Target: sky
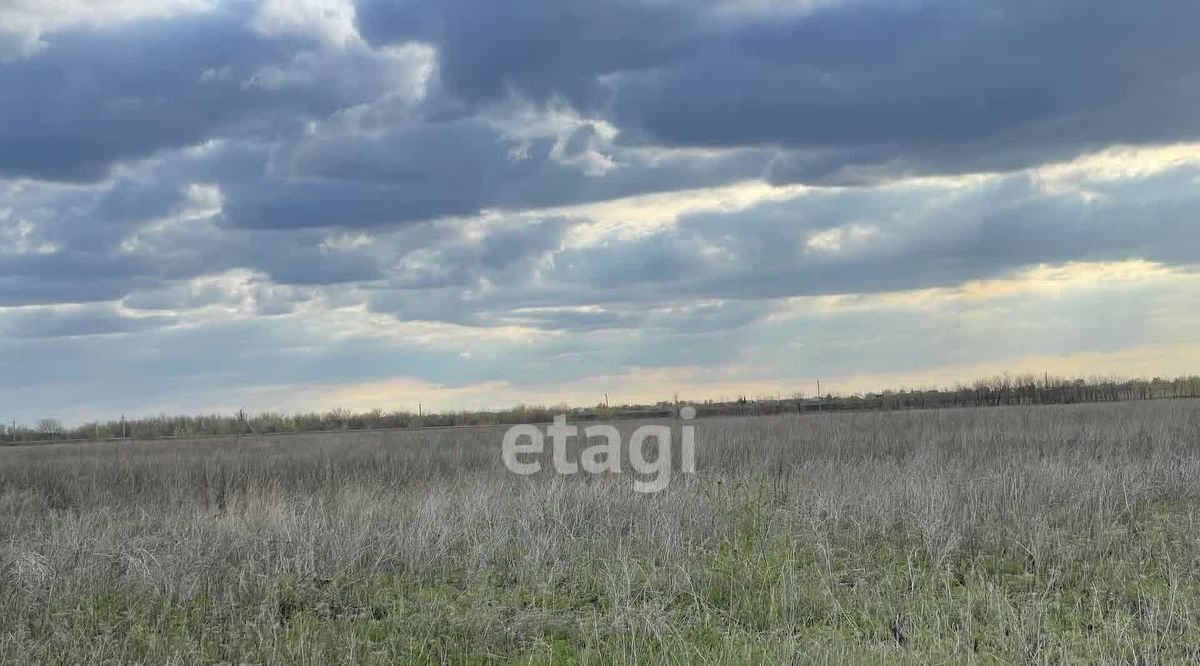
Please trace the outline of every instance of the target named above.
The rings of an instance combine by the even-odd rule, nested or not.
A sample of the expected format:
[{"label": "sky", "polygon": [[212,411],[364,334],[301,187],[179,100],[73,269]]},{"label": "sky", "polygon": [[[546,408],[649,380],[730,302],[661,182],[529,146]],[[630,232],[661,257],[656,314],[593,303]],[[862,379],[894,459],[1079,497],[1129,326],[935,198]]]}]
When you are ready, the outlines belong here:
[{"label": "sky", "polygon": [[1080,375],[1171,376],[1200,370],[1200,19],[1195,0],[980,0],[512,0],[0,0],[0,421],[57,417],[71,423],[126,414],[353,409],[473,409],[535,404],[627,402],[815,393],[818,378],[827,392],[947,385],[1005,371]]}]

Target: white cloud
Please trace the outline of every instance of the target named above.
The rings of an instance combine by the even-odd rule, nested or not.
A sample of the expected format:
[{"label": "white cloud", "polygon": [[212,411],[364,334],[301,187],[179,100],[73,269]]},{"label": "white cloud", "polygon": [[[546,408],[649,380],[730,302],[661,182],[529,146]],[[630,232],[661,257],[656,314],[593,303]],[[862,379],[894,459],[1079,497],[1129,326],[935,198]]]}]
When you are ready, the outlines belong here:
[{"label": "white cloud", "polygon": [[172,215],[147,222],[121,241],[120,246],[123,252],[130,254],[141,252],[168,251],[174,248],[186,247],[188,242],[204,238],[215,238],[221,233],[216,224],[216,218],[221,212],[225,201],[221,188],[213,183],[189,183],[183,190],[181,204]]},{"label": "white cloud", "polygon": [[345,233],[327,237],[320,242],[320,252],[327,253],[357,249],[370,246],[373,242],[371,236],[364,233]]},{"label": "white cloud", "polygon": [[1200,164],[1200,143],[1181,143],[1162,146],[1116,146],[1069,161],[1049,164],[1027,170],[1028,174],[1049,194],[1078,193],[1091,201],[1100,196],[1092,186],[1116,181],[1145,179],[1171,170]]},{"label": "white cloud", "polygon": [[849,224],[814,233],[809,236],[805,242],[805,248],[810,251],[825,254],[833,254],[852,253],[868,245],[879,236],[879,228],[873,225],[863,224]]},{"label": "white cloud", "polygon": [[214,7],[209,0],[5,0],[0,6],[0,60],[29,56],[46,47],[45,36],[56,31],[75,28],[104,28],[134,20],[166,17],[178,14],[206,11]]},{"label": "white cloud", "polygon": [[294,35],[312,37],[331,47],[340,48],[363,43],[355,26],[355,9],[351,0],[263,0],[253,24],[256,29],[267,36]]},{"label": "white cloud", "polygon": [[513,102],[497,110],[494,121],[505,137],[514,144],[509,156],[515,161],[527,159],[530,142],[539,139],[550,139],[554,141],[549,158],[560,164],[577,168],[589,176],[600,177],[620,167],[613,154],[613,143],[618,134],[617,128],[602,119],[584,117],[564,103],[555,103],[542,108],[527,104]]},{"label": "white cloud", "polygon": [[56,244],[39,238],[36,227],[28,220],[14,217],[12,209],[0,209],[0,254],[6,253],[13,254],[52,254],[59,249]]}]

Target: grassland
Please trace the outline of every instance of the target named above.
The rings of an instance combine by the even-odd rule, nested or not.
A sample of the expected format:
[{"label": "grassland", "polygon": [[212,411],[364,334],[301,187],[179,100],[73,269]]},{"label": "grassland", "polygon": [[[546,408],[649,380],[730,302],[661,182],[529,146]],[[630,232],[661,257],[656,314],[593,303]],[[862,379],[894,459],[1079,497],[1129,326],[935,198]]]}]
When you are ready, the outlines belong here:
[{"label": "grassland", "polygon": [[0,449],[0,659],[15,663],[452,663],[795,662],[1154,663],[1200,659],[1200,402],[1167,400],[1100,405],[706,419],[697,422],[698,475],[676,478],[666,491],[653,495],[632,492],[630,475],[519,477],[500,463],[501,430],[344,433],[216,440],[57,445]]}]

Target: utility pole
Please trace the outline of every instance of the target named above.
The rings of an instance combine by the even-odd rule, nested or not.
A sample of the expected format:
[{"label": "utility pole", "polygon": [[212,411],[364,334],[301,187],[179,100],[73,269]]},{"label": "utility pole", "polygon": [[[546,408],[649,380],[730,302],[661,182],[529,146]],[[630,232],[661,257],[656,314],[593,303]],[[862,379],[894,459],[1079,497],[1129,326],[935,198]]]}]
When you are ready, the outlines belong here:
[{"label": "utility pole", "polygon": [[821,391],[820,382],[817,378],[817,401],[818,411],[823,411],[823,397]]},{"label": "utility pole", "polygon": [[124,413],[121,416],[121,438],[124,439],[126,438],[126,423]]}]

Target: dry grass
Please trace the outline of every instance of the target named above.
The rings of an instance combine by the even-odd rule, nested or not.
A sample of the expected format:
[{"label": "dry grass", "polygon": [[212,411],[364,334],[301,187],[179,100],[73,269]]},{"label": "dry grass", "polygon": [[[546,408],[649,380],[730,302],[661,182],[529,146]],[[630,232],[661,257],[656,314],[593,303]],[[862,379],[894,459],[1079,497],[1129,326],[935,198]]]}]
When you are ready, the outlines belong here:
[{"label": "dry grass", "polygon": [[0,449],[0,657],[13,662],[455,662],[746,662],[766,660],[1023,661],[1159,662],[1200,656],[1200,555],[1196,532],[1200,492],[1200,403],[1188,400],[1103,405],[712,419],[697,422],[698,473],[653,496],[632,492],[630,476],[517,477],[500,465],[500,430],[298,435],[287,438],[70,445]]}]

